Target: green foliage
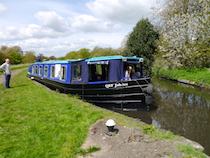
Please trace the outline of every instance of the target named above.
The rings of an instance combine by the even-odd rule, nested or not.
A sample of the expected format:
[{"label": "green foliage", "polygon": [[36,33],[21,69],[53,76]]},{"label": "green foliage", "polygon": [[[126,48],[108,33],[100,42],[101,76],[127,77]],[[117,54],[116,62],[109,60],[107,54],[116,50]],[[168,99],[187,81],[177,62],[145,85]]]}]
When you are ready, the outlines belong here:
[{"label": "green foliage", "polygon": [[85,58],[89,58],[90,56],[90,50],[85,48],[81,49],[77,52],[80,54],[80,58],[85,59]]},{"label": "green foliage", "polygon": [[4,60],[11,57],[7,54],[2,52],[0,52],[0,65],[4,63],[6,61]]},{"label": "green foliage", "polygon": [[26,53],[24,57],[23,55],[23,63],[32,63],[36,61],[36,57],[34,52],[31,51],[31,52]]},{"label": "green foliage", "polygon": [[[73,98],[70,98],[66,95],[47,90],[46,88],[36,84],[26,78],[26,70],[16,76],[11,81],[11,86],[14,88],[8,89],[4,89],[2,84],[0,84],[0,110],[0,135],[1,133],[0,142],[0,157],[11,157],[15,158],[19,157],[23,158],[30,157],[76,157],[77,154],[87,135],[89,126],[99,119],[102,118],[103,112],[94,108],[89,104]],[[90,152],[98,150],[98,148],[93,147],[86,151]]]},{"label": "green foliage", "polygon": [[159,69],[158,74],[161,75],[168,77],[168,78],[177,80],[178,79],[183,79],[191,81],[194,81],[196,85],[199,85],[205,83],[210,85],[210,79],[209,81],[210,75],[210,69],[204,68],[199,68],[187,69],[181,68],[183,69]]},{"label": "green foliage", "polygon": [[5,52],[5,51],[8,47],[4,45],[2,45],[0,49],[1,52]]},{"label": "green foliage", "polygon": [[175,68],[182,67],[189,68],[200,67],[202,68],[210,66],[210,40],[209,36],[210,32],[209,28],[210,26],[209,20],[210,20],[209,12],[210,8],[209,1],[203,0],[193,0],[195,1],[184,0],[180,1],[176,0],[165,0],[163,4],[158,8],[153,7],[154,13],[153,12],[155,18],[153,22],[156,22],[156,18],[160,19],[156,26],[160,30],[161,36],[158,42],[159,47],[158,48],[160,54],[165,61],[165,65],[171,68]]},{"label": "green foliage", "polygon": [[56,59],[58,60],[65,60],[65,57],[60,57],[58,58]]},{"label": "green foliage", "polygon": [[169,131],[168,131],[165,133],[159,131],[159,129],[158,129],[153,125],[147,125],[142,127],[141,128],[143,133],[148,134],[153,138],[156,139],[172,139],[179,138],[179,136],[175,135]]},{"label": "green foliage", "polygon": [[90,50],[85,48],[81,49],[78,51],[72,51],[66,54],[67,55],[63,58],[66,59],[82,59],[94,57],[104,56],[119,55],[120,55],[121,51],[121,49],[104,48],[99,47],[95,47],[91,52]]},{"label": "green foliage", "polygon": [[13,64],[18,64],[22,63],[22,54],[21,47],[19,46],[8,47],[3,45],[0,50],[1,51],[0,54],[0,64],[5,61],[6,58],[9,58],[10,59],[10,63]]},{"label": "green foliage", "polygon": [[177,146],[181,152],[183,152],[187,154],[187,156],[182,157],[185,158],[195,158],[193,157],[200,158],[207,158],[207,156],[203,153],[199,151],[192,147],[186,145],[178,144]]},{"label": "green foliage", "polygon": [[67,53],[65,57],[65,59],[79,59],[80,58],[80,54],[76,51],[72,51],[68,53]]},{"label": "green foliage", "polygon": [[91,55],[89,56],[93,57],[106,56],[118,55],[121,53],[117,50],[115,50],[111,48],[104,48],[96,47],[91,51]]},{"label": "green foliage", "polygon": [[13,64],[20,64],[22,61],[22,56],[18,53],[13,51],[8,54],[11,56],[11,60],[10,63]]},{"label": "green foliage", "polygon": [[155,132],[157,130],[155,126],[151,125],[146,125],[148,126],[144,126],[142,129],[142,132],[146,134],[150,134]]},{"label": "green foliage", "polygon": [[85,150],[83,149],[79,149],[78,154],[85,156],[86,155],[93,152],[97,151],[101,149],[100,147],[91,147]]},{"label": "green foliage", "polygon": [[125,49],[123,53],[123,55],[130,56],[134,56],[143,57],[144,59],[144,69],[146,72],[146,74],[150,74],[151,72],[152,62],[153,64],[154,59],[153,54],[154,56],[157,46],[155,42],[158,38],[158,33],[155,31],[153,26],[148,19],[141,19],[136,25],[133,30],[129,35],[129,36],[125,45]]}]

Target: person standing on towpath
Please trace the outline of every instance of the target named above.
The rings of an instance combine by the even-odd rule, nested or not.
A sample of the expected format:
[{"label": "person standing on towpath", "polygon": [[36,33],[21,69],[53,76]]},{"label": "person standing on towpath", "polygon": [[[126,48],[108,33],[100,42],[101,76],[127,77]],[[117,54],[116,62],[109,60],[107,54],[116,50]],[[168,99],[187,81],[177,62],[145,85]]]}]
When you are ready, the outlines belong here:
[{"label": "person standing on towpath", "polygon": [[10,61],[11,60],[7,59],[6,58],[5,63],[4,63],[0,66],[0,70],[1,68],[4,72],[5,80],[5,88],[11,88],[10,85],[11,72]]}]

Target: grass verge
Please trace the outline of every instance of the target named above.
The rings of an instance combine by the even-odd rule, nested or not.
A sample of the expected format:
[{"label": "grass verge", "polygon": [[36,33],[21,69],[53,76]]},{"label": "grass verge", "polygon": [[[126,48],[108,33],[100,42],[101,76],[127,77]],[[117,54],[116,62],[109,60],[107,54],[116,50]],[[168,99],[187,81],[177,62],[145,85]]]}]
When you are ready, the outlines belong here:
[{"label": "grass verge", "polygon": [[89,104],[74,98],[70,98],[66,95],[51,91],[39,85],[35,84],[26,78],[26,71],[24,71],[11,80],[11,86],[15,88],[8,89],[4,89],[2,84],[0,84],[0,135],[0,157],[26,158],[31,157],[75,157],[79,153],[85,153],[80,148],[84,141],[88,132],[89,126],[99,119],[103,117],[103,111],[94,108]]},{"label": "grass verge", "polygon": [[186,154],[188,154],[182,158],[206,158],[206,155],[203,153],[198,151],[192,147],[186,145],[178,144],[177,146],[181,152],[184,152]]},{"label": "grass verge", "polygon": [[158,70],[158,74],[161,75],[166,76],[168,78],[177,80],[178,79],[183,79],[191,81],[193,81],[198,85],[205,83],[209,85],[210,85],[210,79],[209,81],[210,75],[210,69],[204,68],[200,69],[196,68],[192,69],[188,69],[190,70],[184,69],[162,69]]}]

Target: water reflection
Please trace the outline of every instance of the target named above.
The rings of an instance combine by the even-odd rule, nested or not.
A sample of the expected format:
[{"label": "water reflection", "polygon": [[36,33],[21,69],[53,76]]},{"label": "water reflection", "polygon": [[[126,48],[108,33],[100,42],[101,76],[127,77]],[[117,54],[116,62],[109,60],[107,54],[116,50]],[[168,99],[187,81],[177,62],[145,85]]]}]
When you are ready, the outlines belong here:
[{"label": "water reflection", "polygon": [[205,147],[205,152],[210,155],[210,143],[209,145],[210,137],[209,133],[210,129],[210,98],[208,90],[199,89],[195,87],[191,88],[185,87],[179,85],[175,82],[158,79],[154,79],[154,84],[156,88],[156,91],[154,95],[156,100],[157,96],[159,98],[156,103],[158,107],[151,117],[152,119],[152,124],[159,128],[170,130],[177,134],[184,136],[190,139],[198,142]]},{"label": "water reflection", "polygon": [[155,78],[153,82],[155,89],[154,95],[155,103],[158,107],[158,108],[152,111],[128,112],[120,112],[132,117],[139,118],[143,121],[147,123],[152,124],[159,128],[161,128],[172,131],[174,134],[178,134],[190,139],[198,142],[204,146],[206,154],[210,155],[210,134],[209,136],[210,128],[210,90],[200,89],[196,87],[179,84],[176,82]]}]

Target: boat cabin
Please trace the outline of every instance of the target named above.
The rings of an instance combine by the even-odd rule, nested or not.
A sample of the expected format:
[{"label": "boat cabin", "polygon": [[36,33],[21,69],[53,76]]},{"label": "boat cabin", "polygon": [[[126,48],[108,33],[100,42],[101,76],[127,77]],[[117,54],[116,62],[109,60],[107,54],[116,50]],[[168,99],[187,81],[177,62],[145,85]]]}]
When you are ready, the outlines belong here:
[{"label": "boat cabin", "polygon": [[[29,74],[35,76],[47,79],[70,84],[89,84],[100,83],[113,82],[125,80],[130,80],[139,78],[143,77],[142,66],[143,58],[134,57],[112,56],[108,56],[106,57],[97,57],[81,60],[65,60],[53,61],[37,62],[33,64],[29,67]],[[130,74],[126,76],[126,73],[130,71]]]}]

